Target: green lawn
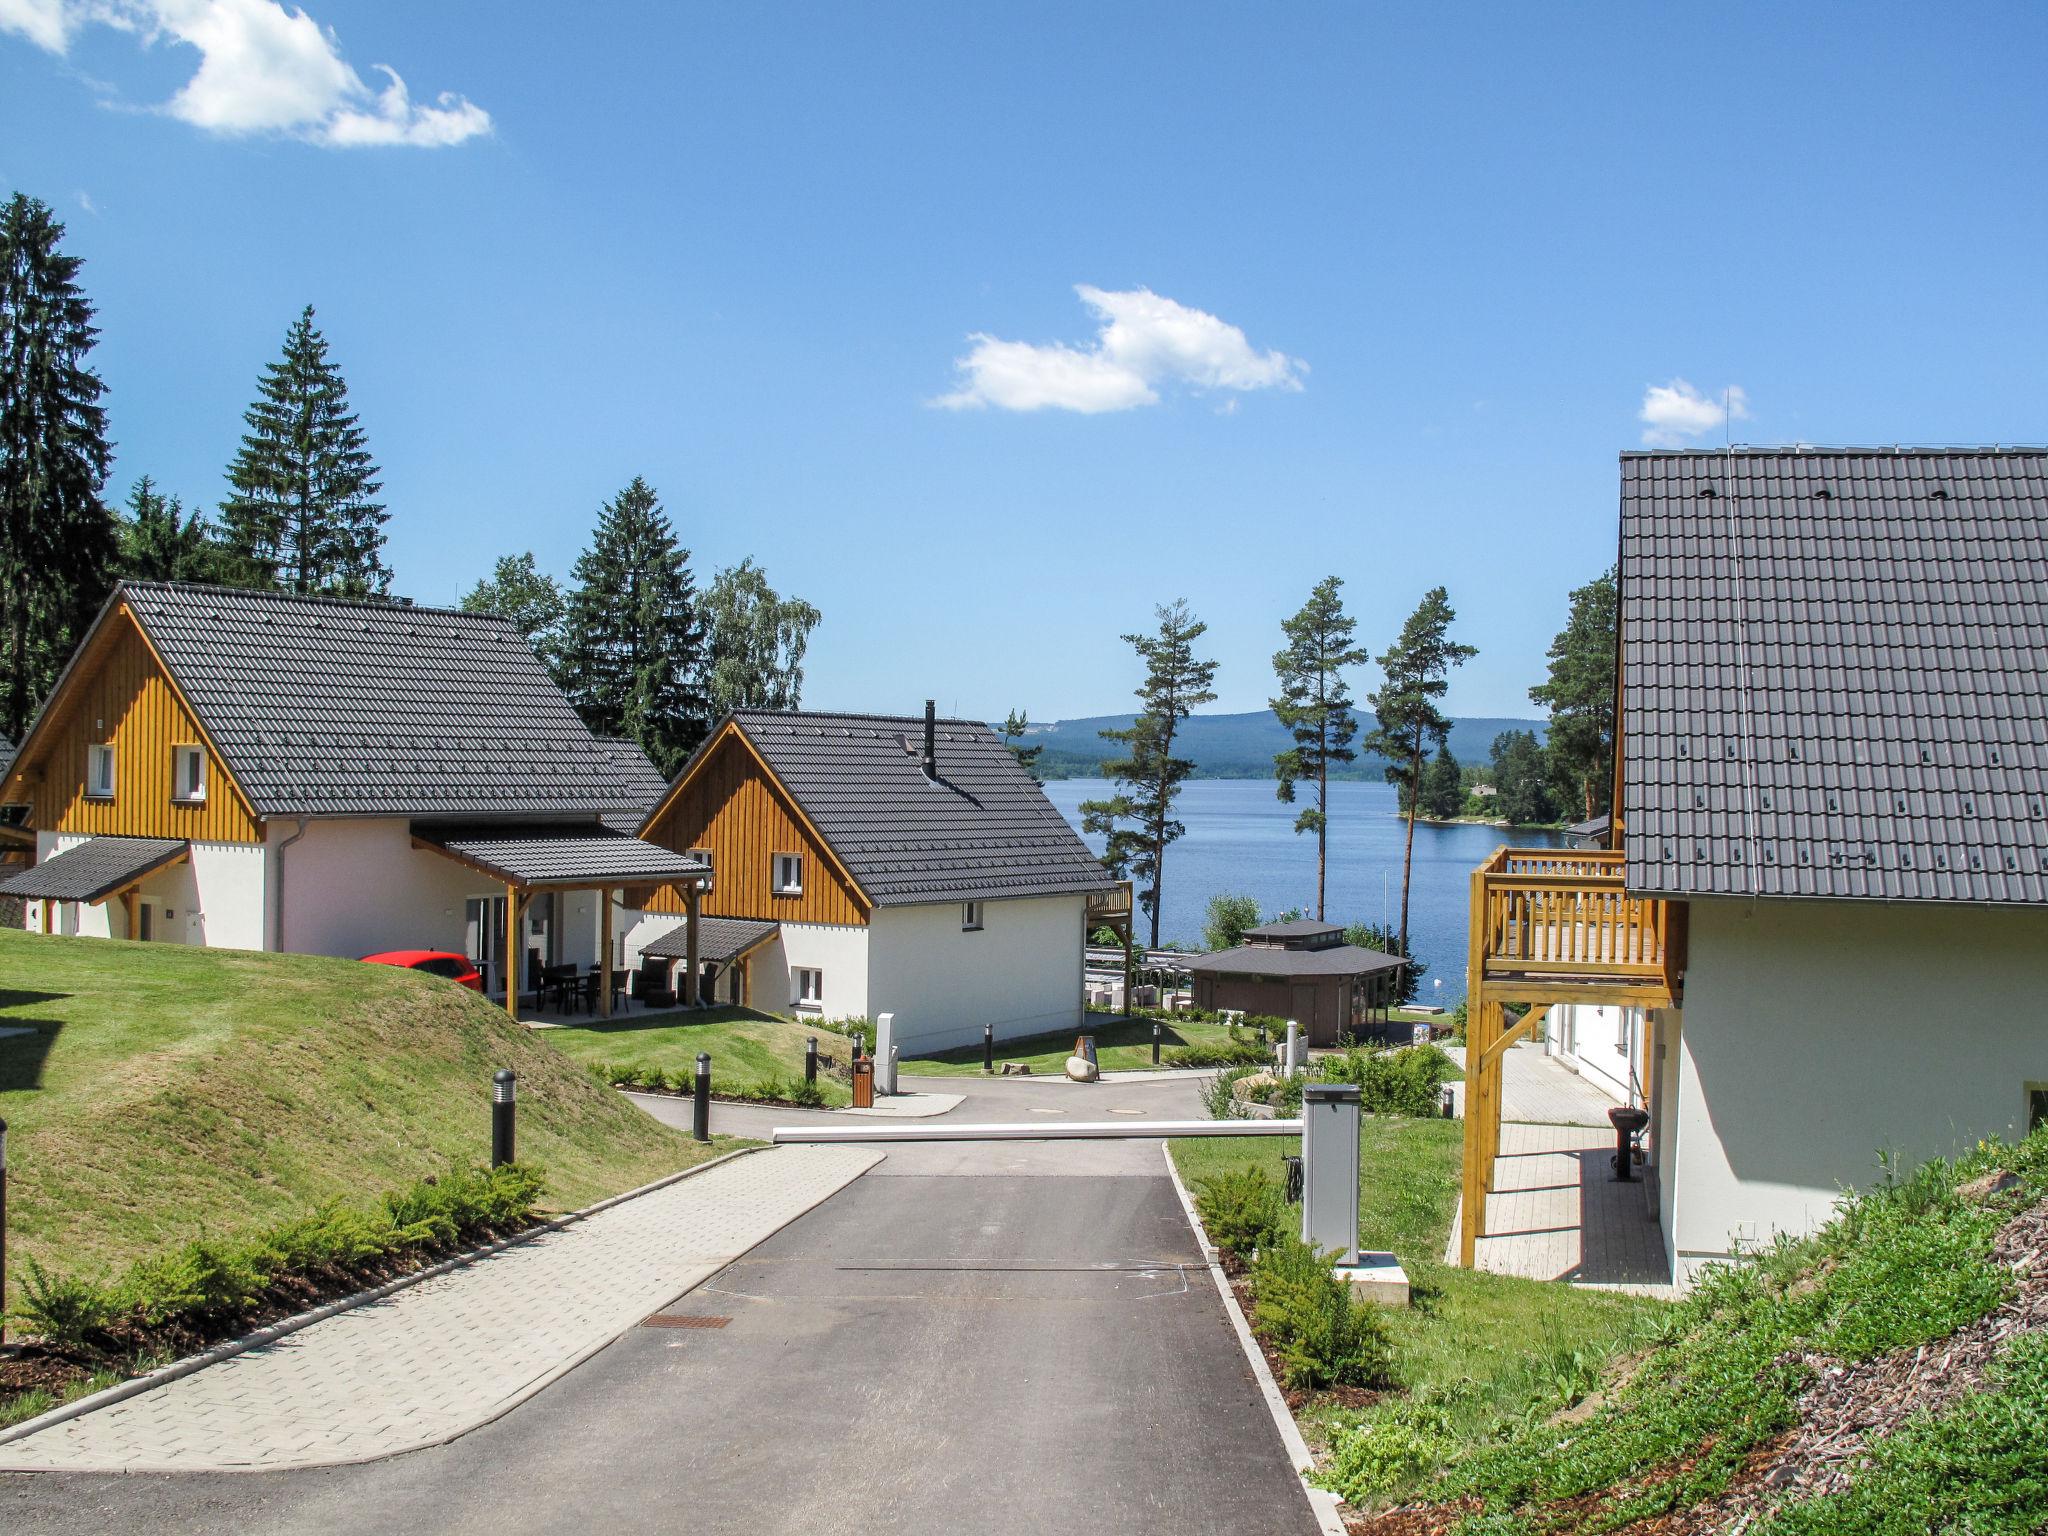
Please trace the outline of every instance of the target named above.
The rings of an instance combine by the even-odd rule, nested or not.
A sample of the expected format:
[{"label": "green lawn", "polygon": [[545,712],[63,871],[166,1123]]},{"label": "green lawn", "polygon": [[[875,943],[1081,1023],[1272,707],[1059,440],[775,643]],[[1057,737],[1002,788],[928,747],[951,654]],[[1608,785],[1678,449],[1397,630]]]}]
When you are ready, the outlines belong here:
[{"label": "green lawn", "polygon": [[[1361,1124],[1361,1246],[1395,1252],[1415,1288],[1413,1306],[1386,1314],[1394,1334],[1398,1377],[1406,1390],[1364,1410],[1313,1408],[1302,1415],[1303,1430],[1320,1450],[1333,1435],[1366,1423],[1398,1417],[1418,1398],[1442,1413],[1452,1436],[1473,1437],[1553,1394],[1561,1373],[1588,1374],[1618,1349],[1627,1348],[1663,1303],[1567,1286],[1466,1271],[1441,1261],[1458,1199],[1462,1121],[1366,1116]],[[1299,1152],[1298,1138],[1235,1138],[1171,1142],[1177,1167],[1188,1184],[1231,1167],[1258,1166],[1281,1178],[1281,1156]]]},{"label": "green lawn", "polygon": [[[775,1082],[787,1083],[802,1078],[806,1039],[816,1036],[822,1058],[845,1064],[851,1057],[851,1040],[831,1032],[744,1008],[720,1007],[680,1016],[671,1014],[537,1030],[548,1043],[578,1060],[612,1071],[628,1068],[659,1071],[672,1078],[693,1076],[698,1052],[711,1054],[714,1092],[759,1090]],[[821,1067],[818,1082],[830,1106],[850,1103],[850,1088]]]},{"label": "green lawn", "polygon": [[[996,1042],[997,1071],[1005,1061],[1027,1062],[1034,1073],[1061,1073],[1079,1034],[1094,1034],[1100,1066],[1105,1071],[1140,1069],[1151,1067],[1152,1019],[1129,1020],[1094,1015],[1082,1029]],[[981,1075],[983,1048],[977,1044],[902,1063],[902,1071],[922,1075]],[[1220,1043],[1228,1040],[1228,1029],[1220,1024],[1162,1019],[1162,1048],[1179,1045]]]},{"label": "green lawn", "polygon": [[294,1218],[331,1199],[373,1199],[419,1178],[488,1160],[492,1074],[503,1066],[519,1074],[518,1153],[547,1171],[549,1205],[572,1208],[700,1161],[714,1151],[651,1119],[546,1042],[473,994],[433,977],[347,960],[0,932],[0,1027],[32,1031],[0,1039],[0,1117],[9,1122],[9,1282],[17,1282],[27,1257],[57,1271],[105,1275],[199,1235],[230,1239]]}]

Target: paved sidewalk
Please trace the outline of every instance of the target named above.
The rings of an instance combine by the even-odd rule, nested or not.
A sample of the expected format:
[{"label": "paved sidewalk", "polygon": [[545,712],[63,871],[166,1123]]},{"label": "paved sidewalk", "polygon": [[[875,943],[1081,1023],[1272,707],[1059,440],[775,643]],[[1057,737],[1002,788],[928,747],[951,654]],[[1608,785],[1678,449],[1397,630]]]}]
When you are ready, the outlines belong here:
[{"label": "paved sidewalk", "polygon": [[[1503,1079],[1503,1120],[1542,1124],[1590,1126],[1612,1130],[1606,1111],[1620,1102],[1544,1053],[1540,1043],[1511,1046],[1505,1057]],[[1463,1116],[1465,1083],[1454,1084],[1454,1115]],[[1449,1054],[1464,1067],[1465,1047],[1448,1047]]]},{"label": "paved sidewalk", "polygon": [[136,1396],[0,1446],[0,1471],[179,1471],[306,1468],[364,1461],[447,1441],[502,1414],[873,1167],[881,1154],[859,1147],[790,1147],[750,1153],[365,1306],[340,1314]]},{"label": "paved sidewalk", "polygon": [[[1477,1243],[1476,1268],[1492,1273],[1662,1294],[1668,1292],[1670,1277],[1650,1185],[1643,1181],[1622,1183],[1612,1180],[1613,1135],[1578,1126],[1504,1123],[1495,1189],[1487,1199],[1487,1232]],[[1462,1206],[1446,1247],[1446,1262],[1457,1263]]]}]

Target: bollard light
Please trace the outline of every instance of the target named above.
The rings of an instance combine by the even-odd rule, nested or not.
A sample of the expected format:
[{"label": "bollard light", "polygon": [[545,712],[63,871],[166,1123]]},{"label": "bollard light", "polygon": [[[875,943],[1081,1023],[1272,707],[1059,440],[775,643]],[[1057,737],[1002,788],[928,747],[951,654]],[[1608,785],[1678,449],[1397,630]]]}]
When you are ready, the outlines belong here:
[{"label": "bollard light", "polygon": [[693,1107],[693,1138],[701,1143],[710,1140],[709,1127],[709,1112],[711,1085],[711,1056],[701,1051],[696,1057],[695,1084],[695,1101]]},{"label": "bollard light", "polygon": [[499,1069],[494,1075],[492,1101],[492,1141],[491,1164],[494,1169],[512,1163],[515,1159],[516,1076],[511,1069]]},{"label": "bollard light", "polygon": [[[7,1140],[7,1126],[4,1119],[0,1119],[0,1298],[4,1298],[5,1292],[6,1257],[6,1238]],[[0,1308],[0,1344],[5,1342],[5,1310]]]},{"label": "bollard light", "polygon": [[1162,1024],[1156,1020],[1152,1023],[1151,1034],[1151,1064],[1156,1067],[1160,1065],[1161,1059]]},{"label": "bollard light", "polygon": [[807,1083],[815,1083],[817,1078],[818,1064],[818,1041],[815,1035],[807,1038],[805,1058],[805,1079]]},{"label": "bollard light", "polygon": [[994,1068],[994,1048],[993,1025],[985,1022],[983,1043],[984,1049],[984,1073],[993,1074]]}]

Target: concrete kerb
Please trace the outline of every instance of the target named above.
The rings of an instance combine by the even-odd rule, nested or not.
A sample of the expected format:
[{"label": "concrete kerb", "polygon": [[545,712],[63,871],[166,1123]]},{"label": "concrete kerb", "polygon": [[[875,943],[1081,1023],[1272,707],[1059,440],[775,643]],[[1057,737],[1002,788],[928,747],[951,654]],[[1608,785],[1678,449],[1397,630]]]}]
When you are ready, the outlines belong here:
[{"label": "concrete kerb", "polygon": [[1168,1176],[1189,1222],[1242,1349],[1290,1459],[1295,1467],[1322,1536],[1346,1536],[1338,1495],[1314,1485],[1309,1479],[1314,1459],[1273,1376],[1219,1260],[1219,1250],[1210,1242],[1188,1191],[1178,1174],[1170,1144],[1161,1144]]},{"label": "concrete kerb", "polygon": [[[465,1252],[359,1292],[326,1303],[58,1407],[0,1431],[1,1446],[180,1379],[219,1362],[286,1337],[323,1320],[381,1300],[607,1210],[749,1154],[772,1150],[764,1145],[738,1149],[529,1228],[511,1236]],[[508,1411],[564,1372],[557,1371],[500,1411]],[[394,1452],[381,1452],[367,1460],[381,1459]]]}]

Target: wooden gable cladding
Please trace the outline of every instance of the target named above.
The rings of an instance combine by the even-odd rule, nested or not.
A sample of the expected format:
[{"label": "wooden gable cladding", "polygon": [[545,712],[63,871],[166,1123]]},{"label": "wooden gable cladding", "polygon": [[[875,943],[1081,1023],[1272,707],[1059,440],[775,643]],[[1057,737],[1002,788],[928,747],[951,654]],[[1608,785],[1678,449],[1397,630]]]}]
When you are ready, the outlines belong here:
[{"label": "wooden gable cladding", "polygon": [[[699,907],[703,915],[820,924],[865,925],[869,906],[736,727],[728,725],[719,741],[699,760],[690,778],[673,792],[642,836],[677,853],[705,847],[713,853],[714,883]],[[804,890],[800,896],[773,892],[774,854],[802,853]],[[682,894],[665,885],[644,905],[647,911],[682,913]]]},{"label": "wooden gable cladding", "polygon": [[[64,833],[167,837],[216,842],[261,843],[264,833],[224,764],[215,753],[125,605],[103,623],[89,653],[79,658],[51,715],[33,732],[5,794],[29,802],[36,828]],[[197,745],[206,755],[206,796],[202,802],[173,799],[173,748]],[[109,800],[86,795],[88,748],[95,743],[114,746],[114,796]]]}]

